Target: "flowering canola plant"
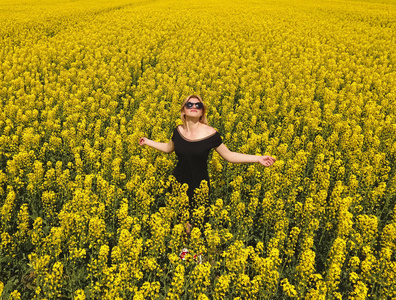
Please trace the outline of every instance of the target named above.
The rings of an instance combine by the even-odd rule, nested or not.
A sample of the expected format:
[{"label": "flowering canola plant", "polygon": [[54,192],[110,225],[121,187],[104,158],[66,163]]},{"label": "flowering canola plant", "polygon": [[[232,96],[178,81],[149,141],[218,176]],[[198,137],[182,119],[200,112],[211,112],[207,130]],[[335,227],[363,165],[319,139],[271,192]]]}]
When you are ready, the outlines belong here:
[{"label": "flowering canola plant", "polygon": [[[396,299],[396,56],[395,50],[396,1],[322,1],[186,0],[181,3],[173,0],[55,1],[0,1],[0,299]],[[218,130],[227,146],[233,151],[274,156],[278,161],[272,166],[228,164],[214,151],[209,158],[211,193],[204,182],[196,194],[198,208],[189,216],[187,186],[178,184],[171,176],[177,157],[138,146],[138,138],[144,136],[167,143],[175,126],[181,123],[179,112],[182,101],[188,94],[200,94],[207,104],[209,124]],[[188,236],[185,232],[185,222],[194,217],[197,225]],[[189,250],[183,260],[178,257],[183,247]]]}]

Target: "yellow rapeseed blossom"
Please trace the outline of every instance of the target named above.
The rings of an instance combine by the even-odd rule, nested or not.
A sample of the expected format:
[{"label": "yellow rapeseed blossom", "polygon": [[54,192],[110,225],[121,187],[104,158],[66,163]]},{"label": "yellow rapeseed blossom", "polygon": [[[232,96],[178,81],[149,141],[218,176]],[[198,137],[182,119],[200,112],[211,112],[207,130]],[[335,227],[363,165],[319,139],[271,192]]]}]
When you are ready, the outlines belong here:
[{"label": "yellow rapeseed blossom", "polygon": [[192,281],[192,294],[197,295],[201,295],[201,294],[206,292],[207,287],[209,287],[210,283],[210,274],[211,266],[209,262],[205,262],[205,263],[197,265],[192,272],[190,280]]},{"label": "yellow rapeseed blossom", "polygon": [[[104,299],[214,298],[219,299],[280,299],[285,297],[307,299],[383,299],[396,297],[395,265],[396,177],[396,105],[394,20],[396,15],[392,1],[336,1],[296,0],[290,7],[290,1],[190,0],[179,2],[171,0],[145,1],[136,0],[16,1],[0,0],[0,254],[2,298],[23,299],[87,298]],[[208,124],[219,132],[225,145],[233,152],[273,156],[278,160],[271,168],[255,164],[235,164],[225,161],[215,150],[209,154],[208,167],[210,183],[204,181],[194,197],[198,205],[192,208],[186,192],[189,186],[177,182],[171,174],[177,162],[175,154],[166,154],[138,144],[140,136],[167,144],[176,125],[181,125],[180,104],[190,94],[201,95],[206,105]],[[183,261],[179,256],[182,248],[187,248],[191,259]],[[188,220],[195,225],[189,234],[185,231]],[[203,264],[197,264],[193,255],[201,255]]]},{"label": "yellow rapeseed blossom", "polygon": [[74,299],[79,300],[85,300],[86,298],[84,291],[80,289],[79,289],[75,291],[74,295]]},{"label": "yellow rapeseed blossom", "polygon": [[346,245],[345,241],[341,238],[337,238],[332,247],[329,259],[329,264],[330,264],[326,278],[326,284],[328,289],[328,293],[333,294],[336,298],[338,297],[337,286],[338,286],[342,270],[341,268],[344,262],[345,258],[345,249]]},{"label": "yellow rapeseed blossom", "polygon": [[282,287],[284,292],[288,297],[293,298],[297,297],[297,292],[295,288],[292,284],[290,284],[287,278],[281,280]]},{"label": "yellow rapeseed blossom", "polygon": [[19,291],[18,290],[14,290],[10,295],[10,298],[8,299],[13,300],[19,300],[21,299],[21,295]]},{"label": "yellow rapeseed blossom", "polygon": [[221,275],[218,279],[216,284],[215,286],[215,290],[214,299],[218,300],[222,299],[226,299],[225,298],[229,289],[231,278],[229,275]]},{"label": "yellow rapeseed blossom", "polygon": [[168,293],[166,299],[180,299],[180,295],[182,291],[184,284],[184,280],[185,270],[184,266],[180,264],[176,266],[172,281],[172,283]]}]

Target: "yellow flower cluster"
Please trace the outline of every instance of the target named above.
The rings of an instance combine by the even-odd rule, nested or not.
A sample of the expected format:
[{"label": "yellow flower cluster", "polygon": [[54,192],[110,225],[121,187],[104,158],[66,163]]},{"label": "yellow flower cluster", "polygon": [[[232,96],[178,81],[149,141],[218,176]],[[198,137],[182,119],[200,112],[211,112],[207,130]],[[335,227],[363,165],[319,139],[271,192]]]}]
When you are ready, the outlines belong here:
[{"label": "yellow flower cluster", "polygon": [[[0,0],[0,299],[396,299],[396,61],[394,36],[396,13],[394,1],[300,0],[293,1],[217,0],[144,0],[18,1]],[[195,192],[196,207],[190,207],[186,184],[179,184],[171,174],[176,162],[175,154],[166,155],[151,148],[139,146],[138,139],[143,136],[159,142],[168,142],[176,125],[180,125],[180,105],[188,94],[200,94],[207,106],[208,123],[218,130],[229,150],[243,153],[274,156],[278,161],[268,169],[259,164],[232,164],[223,160],[216,151],[210,154],[208,163],[210,182],[203,182]],[[190,232],[185,232],[188,221],[194,225]]]}]

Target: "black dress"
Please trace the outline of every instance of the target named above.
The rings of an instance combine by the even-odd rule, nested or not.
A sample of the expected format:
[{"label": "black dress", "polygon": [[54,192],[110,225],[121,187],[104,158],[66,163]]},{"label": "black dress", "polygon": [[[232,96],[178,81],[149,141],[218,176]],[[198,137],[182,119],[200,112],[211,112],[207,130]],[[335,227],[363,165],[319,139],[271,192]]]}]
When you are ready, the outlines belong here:
[{"label": "black dress", "polygon": [[180,134],[178,127],[176,127],[173,133],[172,140],[174,144],[174,149],[178,158],[178,162],[173,174],[179,183],[187,183],[189,187],[187,192],[190,202],[190,208],[196,204],[191,202],[193,201],[194,190],[199,187],[202,180],[206,180],[209,187],[210,185],[207,164],[208,156],[211,149],[219,146],[223,143],[220,135],[217,131],[211,135],[202,139],[193,141],[187,139]]}]

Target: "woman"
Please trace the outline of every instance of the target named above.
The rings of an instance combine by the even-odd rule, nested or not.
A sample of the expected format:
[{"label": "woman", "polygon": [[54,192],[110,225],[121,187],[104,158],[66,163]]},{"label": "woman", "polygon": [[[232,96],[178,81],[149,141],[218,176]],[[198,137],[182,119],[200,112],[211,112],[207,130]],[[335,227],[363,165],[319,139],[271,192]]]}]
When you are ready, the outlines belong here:
[{"label": "woman", "polygon": [[[173,174],[179,183],[187,183],[189,187],[187,193],[190,203],[190,212],[196,206],[193,197],[195,189],[199,187],[202,180],[206,180],[209,186],[209,179],[207,166],[208,154],[213,147],[226,161],[233,163],[259,163],[265,166],[271,166],[276,160],[270,156],[260,156],[244,154],[230,151],[223,143],[219,133],[212,127],[207,124],[206,113],[206,108],[201,98],[196,95],[190,95],[184,101],[181,107],[181,119],[184,124],[175,128],[171,140],[167,143],[162,143],[153,141],[144,137],[140,138],[139,143],[141,146],[146,145],[166,153],[175,152],[178,158],[178,162]],[[186,227],[188,234],[192,225],[188,223]]]}]

